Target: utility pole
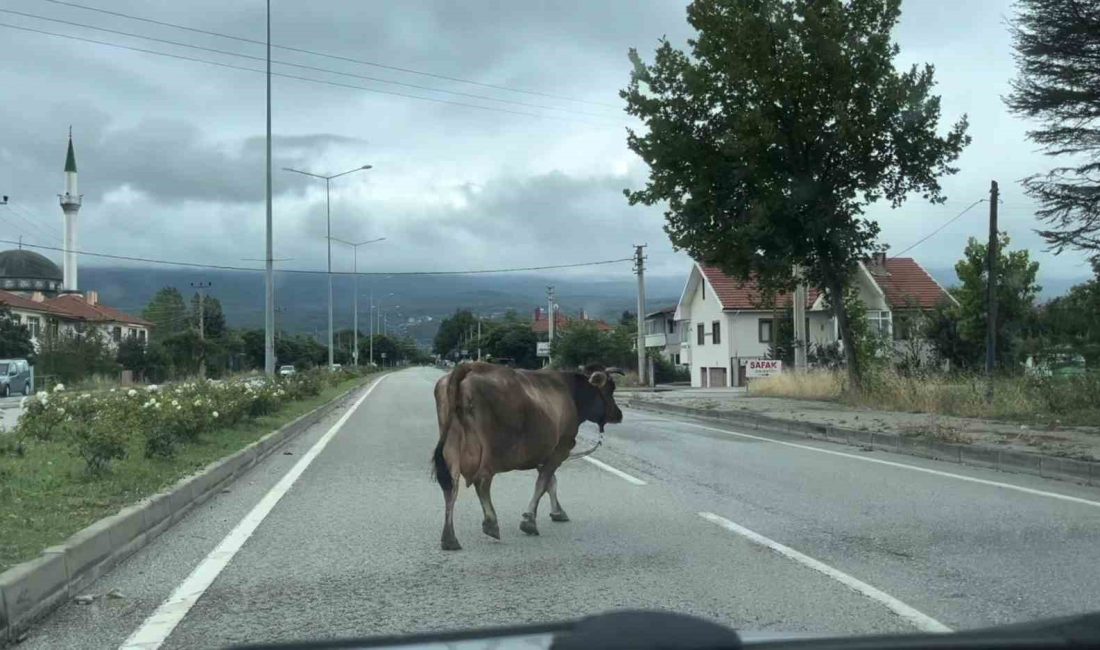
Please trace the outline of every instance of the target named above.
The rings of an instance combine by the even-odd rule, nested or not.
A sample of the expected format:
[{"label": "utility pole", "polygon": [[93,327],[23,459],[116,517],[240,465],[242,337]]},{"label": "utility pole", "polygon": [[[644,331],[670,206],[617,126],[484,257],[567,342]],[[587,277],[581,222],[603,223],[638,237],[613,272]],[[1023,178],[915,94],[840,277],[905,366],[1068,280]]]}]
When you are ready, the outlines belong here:
[{"label": "utility pole", "polygon": [[987,343],[986,348],[987,401],[992,401],[993,395],[993,376],[996,363],[996,345],[997,301],[996,291],[997,281],[997,261],[999,256],[998,245],[998,227],[997,223],[998,213],[999,189],[997,181],[992,181],[990,193],[989,238],[987,253]]},{"label": "utility pole", "polygon": [[267,35],[266,50],[266,189],[266,239],[265,272],[265,374],[272,377],[275,372],[274,330],[275,326],[275,304],[273,264],[272,205],[272,163],[271,140],[271,39],[270,0],[266,2],[266,31]]},{"label": "utility pole", "polygon": [[478,315],[477,324],[477,361],[482,361],[481,340],[481,319]]},{"label": "utility pole", "polygon": [[645,366],[646,354],[644,335],[645,305],[644,264],[645,260],[644,249],[648,245],[635,245],[635,269],[638,279],[638,300],[636,324],[637,328],[637,356],[639,384],[648,385]]},{"label": "utility pole", "polygon": [[206,372],[205,325],[205,290],[211,286],[211,282],[193,282],[189,285],[197,290],[199,299],[199,312],[198,329],[200,344],[200,353],[199,374],[201,378],[206,378]]},{"label": "utility pole", "polygon": [[[555,303],[554,286],[550,284],[547,288],[548,310],[548,342],[552,349],[555,332]],[[547,365],[552,365],[552,356],[547,356]]]},{"label": "utility pole", "polygon": [[374,328],[374,313],[373,290],[373,279],[369,294],[369,364],[373,367],[374,363],[373,350]]},{"label": "utility pole", "polygon": [[807,289],[801,268],[796,266],[794,272],[796,284],[793,300],[792,310],[793,314],[794,352],[794,363],[796,371],[806,371],[808,364],[806,309],[807,295]]}]

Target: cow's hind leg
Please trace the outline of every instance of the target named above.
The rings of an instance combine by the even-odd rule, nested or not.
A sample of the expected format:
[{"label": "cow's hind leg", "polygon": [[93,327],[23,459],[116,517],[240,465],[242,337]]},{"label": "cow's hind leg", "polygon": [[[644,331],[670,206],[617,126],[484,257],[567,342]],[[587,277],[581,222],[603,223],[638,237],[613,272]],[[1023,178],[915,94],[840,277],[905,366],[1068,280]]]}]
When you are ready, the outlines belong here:
[{"label": "cow's hind leg", "polygon": [[521,531],[529,535],[537,535],[539,534],[536,522],[537,508],[539,501],[548,488],[558,464],[547,463],[540,468],[536,482],[533,496],[527,510],[522,516],[520,527]]},{"label": "cow's hind leg", "polygon": [[568,522],[569,518],[558,500],[556,488],[557,486],[556,474],[551,475],[548,487],[548,493],[551,506],[550,519],[555,522]]},{"label": "cow's hind leg", "polygon": [[457,466],[448,462],[444,455],[444,451],[441,444],[436,449],[433,455],[433,460],[436,478],[442,490],[445,503],[445,520],[441,538],[441,546],[443,550],[460,550],[461,547],[454,532],[453,519],[454,507],[459,488],[458,475],[450,469]]},{"label": "cow's hind leg", "polygon": [[496,513],[491,501],[490,493],[492,480],[492,475],[487,478],[481,479],[475,482],[475,487],[483,509],[484,517],[482,528],[485,534],[496,539],[500,540],[500,532]]}]

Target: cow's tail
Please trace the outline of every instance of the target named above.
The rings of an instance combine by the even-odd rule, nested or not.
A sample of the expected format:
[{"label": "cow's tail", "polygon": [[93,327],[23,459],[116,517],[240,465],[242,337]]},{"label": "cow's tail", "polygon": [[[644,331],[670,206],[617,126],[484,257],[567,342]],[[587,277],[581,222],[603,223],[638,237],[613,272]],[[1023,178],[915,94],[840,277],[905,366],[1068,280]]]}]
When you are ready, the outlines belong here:
[{"label": "cow's tail", "polygon": [[446,395],[447,409],[443,415],[439,439],[433,454],[433,474],[442,489],[447,493],[454,488],[453,476],[444,456],[444,447],[450,430],[455,418],[461,418],[461,406],[459,398],[459,386],[461,382],[470,371],[472,364],[463,364],[456,367],[451,373],[446,386]]}]

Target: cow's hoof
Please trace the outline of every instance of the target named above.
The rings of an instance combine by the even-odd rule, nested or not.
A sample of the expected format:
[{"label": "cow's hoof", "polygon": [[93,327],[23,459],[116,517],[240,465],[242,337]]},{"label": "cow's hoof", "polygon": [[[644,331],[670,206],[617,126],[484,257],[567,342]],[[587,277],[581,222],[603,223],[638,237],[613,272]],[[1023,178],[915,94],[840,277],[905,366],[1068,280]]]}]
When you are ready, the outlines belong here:
[{"label": "cow's hoof", "polygon": [[461,546],[455,537],[444,537],[441,541],[441,546],[442,550],[450,551],[454,551],[461,550]]},{"label": "cow's hoof", "polygon": [[524,513],[520,525],[521,531],[528,535],[532,535],[536,536],[539,535],[538,529],[533,515],[529,513]]},{"label": "cow's hoof", "polygon": [[498,524],[494,521],[483,521],[483,532],[487,535],[495,539],[500,540],[501,538]]},{"label": "cow's hoof", "polygon": [[549,516],[552,521],[557,522],[566,522],[570,521],[569,517],[564,510],[556,513],[552,511]]}]

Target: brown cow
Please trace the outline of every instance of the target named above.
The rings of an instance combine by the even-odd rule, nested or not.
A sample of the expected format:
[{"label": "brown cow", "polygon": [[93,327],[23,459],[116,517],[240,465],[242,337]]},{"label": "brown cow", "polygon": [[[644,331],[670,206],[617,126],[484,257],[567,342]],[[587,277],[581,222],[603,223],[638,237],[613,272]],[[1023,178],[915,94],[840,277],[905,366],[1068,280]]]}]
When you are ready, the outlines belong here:
[{"label": "brown cow", "polygon": [[536,514],[538,504],[544,492],[549,492],[552,521],[569,521],[557,498],[555,472],[575,445],[579,425],[585,421],[596,422],[602,432],[605,424],[622,422],[622,413],[613,398],[615,385],[610,373],[621,371],[590,366],[585,373],[543,370],[537,371],[515,370],[497,365],[476,362],[461,365],[435,383],[435,396],[440,435],[433,457],[433,470],[445,498],[445,520],[441,542],[443,550],[457,550],[461,548],[453,530],[453,511],[461,477],[475,486],[484,512],[483,531],[489,536],[500,539],[497,517],[490,498],[491,482],[495,474],[515,470],[539,469],[534,493],[519,528],[528,535],[537,535]]}]

